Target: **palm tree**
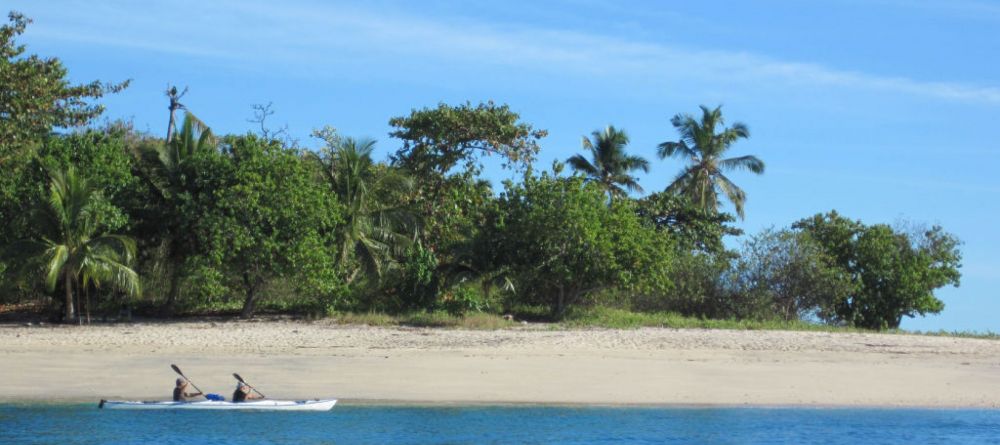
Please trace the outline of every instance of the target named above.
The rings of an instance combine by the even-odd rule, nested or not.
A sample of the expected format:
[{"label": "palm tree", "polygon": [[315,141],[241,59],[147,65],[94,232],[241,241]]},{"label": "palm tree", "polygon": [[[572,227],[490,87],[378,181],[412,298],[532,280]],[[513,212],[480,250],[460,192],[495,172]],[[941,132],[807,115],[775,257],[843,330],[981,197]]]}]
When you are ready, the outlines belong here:
[{"label": "palm tree", "polygon": [[169,101],[168,111],[169,109],[169,117],[166,140],[170,141],[175,130],[175,114],[177,109],[186,109],[184,105],[179,100],[187,93],[188,89],[186,86],[183,91],[178,92],[176,86],[170,86],[165,93]]},{"label": "palm tree", "polygon": [[578,154],[570,157],[567,161],[573,169],[584,174],[588,181],[599,182],[612,198],[626,196],[626,190],[641,193],[644,189],[637,183],[637,178],[628,174],[636,169],[649,172],[649,164],[647,160],[639,156],[633,156],[626,154],[625,147],[629,142],[629,137],[625,132],[609,125],[602,132],[596,130],[592,132],[592,140],[584,136],[582,142],[583,147],[591,152],[592,162]]},{"label": "palm tree", "polygon": [[137,159],[137,171],[148,183],[160,202],[156,207],[163,210],[165,214],[158,216],[156,229],[161,235],[160,251],[162,257],[170,266],[170,281],[165,311],[168,315],[172,314],[179,294],[181,275],[179,269],[191,247],[186,245],[181,222],[177,218],[180,213],[178,197],[189,189],[184,176],[184,165],[195,153],[216,149],[217,141],[210,128],[190,112],[186,112],[181,129],[166,143],[155,141],[138,146],[133,154]]},{"label": "palm tree", "polygon": [[658,154],[661,159],[671,156],[687,160],[688,164],[667,188],[668,192],[685,195],[706,211],[717,212],[719,191],[726,195],[735,208],[740,218],[745,218],[743,209],[746,197],[744,192],[722,173],[743,168],[757,174],[764,173],[764,162],[752,155],[721,159],[723,155],[737,140],[749,138],[749,131],[745,124],[738,122],[716,133],[716,127],[722,127],[724,123],[720,107],[711,110],[702,104],[702,116],[700,122],[688,114],[678,114],[670,121],[682,136],[678,141],[661,143],[658,147]]},{"label": "palm tree", "polygon": [[106,283],[132,296],[140,295],[141,290],[138,274],[130,267],[136,255],[136,242],[127,236],[100,233],[97,210],[97,190],[71,167],[67,172],[55,172],[51,174],[50,194],[47,203],[37,210],[38,220],[37,226],[41,234],[40,239],[20,241],[11,246],[9,251],[19,256],[25,265],[41,265],[44,272],[44,284],[49,292],[54,292],[60,282],[65,287],[65,319],[69,321],[78,316],[74,308],[74,292],[91,286],[99,287]]},{"label": "palm tree", "polygon": [[381,277],[385,269],[392,264],[393,258],[401,255],[413,240],[416,223],[415,213],[406,204],[384,205],[386,194],[406,194],[415,187],[411,178],[390,167],[378,165],[372,161],[371,155],[376,141],[369,139],[356,139],[348,137],[332,139],[323,156],[310,153],[311,157],[322,167],[324,176],[344,207],[344,223],[339,244],[339,262],[347,265],[352,256],[361,266],[349,272],[347,279],[349,285],[363,269],[367,276]]}]

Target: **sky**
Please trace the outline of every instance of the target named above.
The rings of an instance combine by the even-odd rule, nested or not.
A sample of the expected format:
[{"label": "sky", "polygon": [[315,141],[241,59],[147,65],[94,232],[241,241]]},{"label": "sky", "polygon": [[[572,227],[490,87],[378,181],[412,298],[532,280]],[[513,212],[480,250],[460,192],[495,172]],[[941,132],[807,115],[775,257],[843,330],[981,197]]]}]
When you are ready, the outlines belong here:
[{"label": "sky", "polygon": [[[465,1],[389,1],[349,2],[297,0],[134,1],[8,0],[3,5],[35,19],[21,40],[31,53],[62,59],[76,82],[133,80],[128,90],[104,100],[107,118],[132,119],[139,129],[165,134],[167,84],[190,88],[182,102],[218,133],[243,133],[254,130],[252,105],[272,103],[268,126],[282,128],[307,148],[321,145],[309,132],[329,124],[345,135],[377,138],[380,157],[396,150],[401,143],[388,137],[388,120],[417,108],[490,100],[509,104],[527,123],[548,130],[537,165],[542,169],[581,151],[581,137],[610,124],[629,132],[629,152],[649,158],[652,171],[638,176],[647,192],[661,191],[682,167],[678,160],[656,158],[656,144],[678,139],[669,119],[679,113],[698,113],[698,105],[721,106],[728,123],[744,122],[752,135],[731,148],[731,156],[753,154],[766,162],[766,174],[734,173],[730,177],[747,192],[746,218],[736,224],[749,234],[831,210],[868,223],[940,225],[964,241],[961,287],[936,291],[947,307],[938,315],[903,320],[902,328],[914,330],[1000,331],[1000,232],[995,221],[1000,214],[1000,148],[991,132],[1000,120],[1000,0],[871,0],[639,1],[635,0]],[[511,174],[489,163],[485,174],[496,185]]]}]

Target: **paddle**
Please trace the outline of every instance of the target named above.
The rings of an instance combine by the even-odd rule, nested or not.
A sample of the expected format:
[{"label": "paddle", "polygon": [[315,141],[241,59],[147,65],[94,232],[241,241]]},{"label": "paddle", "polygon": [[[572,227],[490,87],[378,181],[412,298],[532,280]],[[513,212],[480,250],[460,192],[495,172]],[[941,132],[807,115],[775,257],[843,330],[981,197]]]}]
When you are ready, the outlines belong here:
[{"label": "paddle", "polygon": [[170,364],[171,368],[178,374],[190,383],[201,395],[207,399],[207,395],[196,386],[180,369],[176,364]]},{"label": "paddle", "polygon": [[262,398],[267,398],[265,395],[248,383],[238,374],[237,373],[233,373],[234,378],[235,378],[241,383],[246,385],[259,394]]}]

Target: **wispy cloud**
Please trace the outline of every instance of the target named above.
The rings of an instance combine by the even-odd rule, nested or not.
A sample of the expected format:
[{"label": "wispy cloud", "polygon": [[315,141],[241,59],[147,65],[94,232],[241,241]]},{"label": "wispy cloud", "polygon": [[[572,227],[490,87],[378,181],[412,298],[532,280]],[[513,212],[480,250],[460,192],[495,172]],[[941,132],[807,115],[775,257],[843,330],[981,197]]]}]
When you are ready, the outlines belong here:
[{"label": "wispy cloud", "polygon": [[[149,4],[121,2],[101,8],[85,6],[65,8],[60,23],[40,27],[39,34],[47,38],[147,50],[189,56],[274,63],[291,69],[336,70],[357,60],[404,64],[417,61],[445,67],[501,67],[585,77],[625,77],[663,82],[690,80],[808,88],[840,88],[991,105],[1000,104],[999,87],[943,81],[924,81],[903,76],[881,76],[805,62],[781,60],[758,54],[694,49],[663,43],[633,41],[613,36],[562,30],[486,23],[451,17],[437,18],[355,6],[334,5],[326,3],[296,3],[279,6],[270,3],[232,0],[213,2],[206,6],[195,3]],[[963,2],[968,7],[981,6],[974,2]]]}]

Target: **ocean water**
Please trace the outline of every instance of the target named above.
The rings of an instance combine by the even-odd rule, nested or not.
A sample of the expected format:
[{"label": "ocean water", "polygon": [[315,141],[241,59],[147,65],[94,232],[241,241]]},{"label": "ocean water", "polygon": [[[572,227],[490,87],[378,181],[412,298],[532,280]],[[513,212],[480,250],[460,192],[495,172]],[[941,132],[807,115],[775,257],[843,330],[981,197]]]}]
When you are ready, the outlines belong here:
[{"label": "ocean water", "polygon": [[98,410],[95,404],[83,405],[0,405],[0,444],[379,444],[856,444],[1000,444],[1000,410],[734,408],[581,408],[559,407],[427,407],[339,406],[325,413],[148,411],[118,411]]}]

